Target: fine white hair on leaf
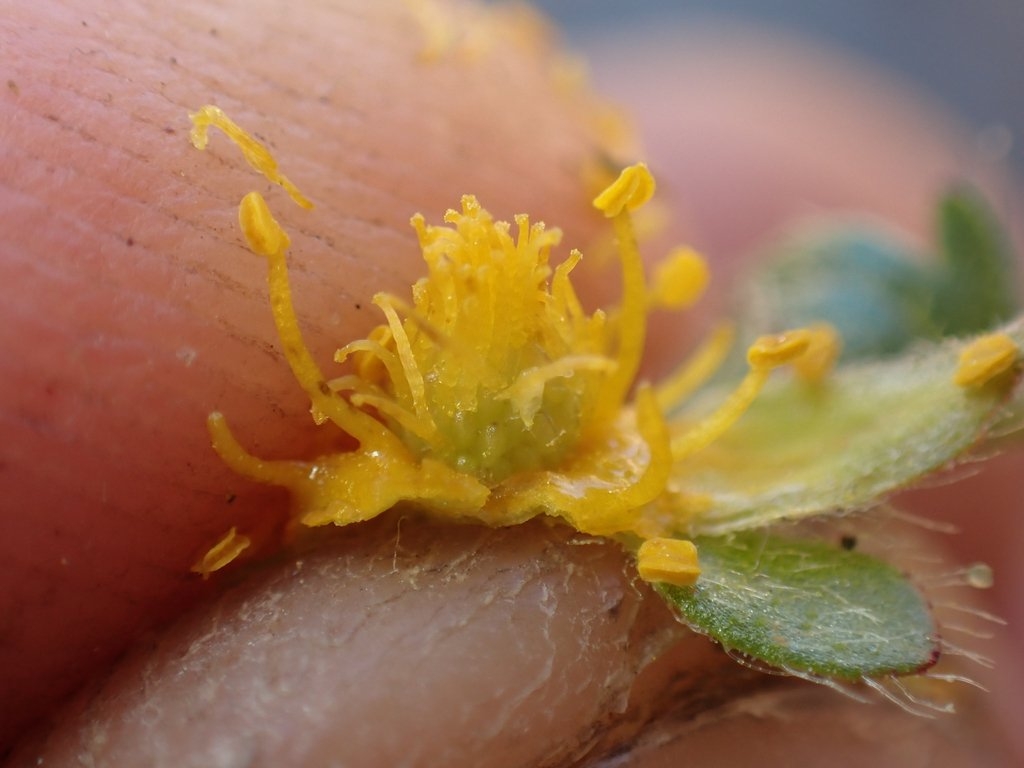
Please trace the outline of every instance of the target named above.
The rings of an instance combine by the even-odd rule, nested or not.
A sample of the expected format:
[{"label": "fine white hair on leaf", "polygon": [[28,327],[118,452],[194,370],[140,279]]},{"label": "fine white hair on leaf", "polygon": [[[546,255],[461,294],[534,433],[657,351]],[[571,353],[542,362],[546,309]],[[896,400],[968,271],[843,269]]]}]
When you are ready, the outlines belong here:
[{"label": "fine white hair on leaf", "polygon": [[943,638],[941,642],[941,647],[943,655],[961,657],[975,663],[984,668],[989,669],[994,668],[994,662],[991,658],[979,653],[972,651],[950,642],[947,638]]},{"label": "fine white hair on leaf", "polygon": [[1001,626],[1006,626],[1008,622],[1003,618],[990,612],[968,605],[956,602],[937,602],[935,607],[947,611],[954,611],[964,613],[985,621]]},{"label": "fine white hair on leaf", "polygon": [[867,678],[862,682],[886,699],[895,704],[908,713],[918,716],[931,719],[938,714],[952,714],[956,709],[952,702],[941,704],[926,699],[911,692],[898,678],[890,677],[879,680]]},{"label": "fine white hair on leaf", "polygon": [[925,673],[922,677],[950,683],[961,683],[985,692],[989,692],[989,688],[985,686],[978,681],[970,677],[963,675],[948,673]]}]

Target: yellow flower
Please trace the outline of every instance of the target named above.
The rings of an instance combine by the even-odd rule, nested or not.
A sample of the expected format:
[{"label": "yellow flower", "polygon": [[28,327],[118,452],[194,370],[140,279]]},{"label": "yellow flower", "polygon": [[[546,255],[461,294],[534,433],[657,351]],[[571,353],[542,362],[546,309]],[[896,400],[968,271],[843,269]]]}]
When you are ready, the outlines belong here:
[{"label": "yellow flower", "polygon": [[[460,211],[448,210],[444,226],[428,225],[418,213],[413,219],[428,273],[412,287],[411,303],[383,292],[373,298],[385,321],[368,335],[339,349],[334,360],[350,363],[351,373],[333,378],[325,376],[304,345],[292,305],[285,260],[289,240],[258,193],[249,193],[240,204],[240,223],[252,250],[268,259],[271,303],[282,346],[295,377],[310,398],[316,423],[330,422],[356,440],[358,448],[305,462],[268,462],[252,456],[236,441],[219,412],[208,421],[215,449],[234,470],[253,479],[287,487],[295,497],[297,522],[305,525],[346,524],[369,519],[405,500],[439,517],[475,520],[494,526],[515,525],[540,514],[561,518],[583,533],[623,537],[635,547],[643,540],[671,537],[681,528],[679,515],[666,516],[652,503],[665,492],[673,464],[709,445],[743,413],[766,382],[770,369],[800,358],[825,335],[807,329],[760,339],[749,349],[750,373],[719,409],[698,422],[671,432],[663,414],[710,374],[728,339],[724,333],[657,392],[641,383],[632,402],[628,401],[644,347],[647,315],[653,305],[688,306],[708,282],[706,265],[692,250],[676,250],[658,269],[659,282],[649,289],[629,215],[652,197],[656,183],[643,164],[627,168],[593,203],[614,223],[624,286],[621,304],[610,312],[585,313],[572,286],[571,272],[582,257],[577,250],[553,267],[549,258],[562,233],[517,215],[514,234],[508,222],[496,222],[472,195],[463,197]],[[303,203],[306,199],[279,173],[270,155],[215,107],[194,114],[194,144],[205,147],[207,125],[216,125],[246,150],[246,158]],[[658,579],[690,584],[697,574],[694,549],[658,549]],[[233,531],[195,567],[204,574],[221,567],[242,551],[246,541]],[[665,564],[668,551],[677,553],[678,576]]]},{"label": "yellow flower", "polygon": [[[690,249],[676,249],[646,278],[630,215],[654,195],[655,181],[643,164],[628,167],[593,201],[615,230],[623,289],[620,304],[606,311],[584,312],[570,280],[581,253],[552,259],[562,234],[519,215],[513,226],[493,219],[470,194],[437,225],[412,217],[427,270],[407,298],[382,293],[373,297],[383,321],[364,338],[347,343],[334,356],[343,373],[325,376],[303,342],[292,303],[285,256],[290,242],[258,192],[248,193],[239,206],[239,222],[252,250],[267,259],[271,308],[285,357],[310,402],[314,422],[332,425],[355,441],[355,448],[304,461],[265,461],[241,447],[218,412],[208,417],[213,446],[229,467],[254,480],[288,488],[294,499],[293,525],[348,525],[407,502],[436,518],[508,526],[542,515],[562,520],[582,532],[616,539],[636,556],[639,577],[652,583],[683,620],[737,653],[814,680],[865,682],[881,690],[893,675],[918,674],[935,663],[942,649],[925,599],[900,570],[847,547],[770,531],[777,522],[872,507],[890,493],[957,459],[994,428],[1004,431],[1024,423],[1024,409],[1012,406],[1024,333],[1024,320],[971,340],[936,341],[896,357],[836,365],[840,335],[825,322],[755,338],[746,351],[746,372],[731,384],[709,383],[732,346],[732,328],[721,327],[678,371],[656,387],[636,383],[651,308],[685,308],[699,297],[709,279],[706,263]],[[202,149],[209,125],[219,127],[242,148],[249,162],[306,208],[311,204],[279,171],[269,152],[213,106],[193,114],[193,143]],[[192,568],[205,576],[233,562],[252,542],[234,527]],[[959,202],[950,209],[967,233],[956,259],[968,259],[988,234]],[[986,294],[956,275],[945,301]],[[790,376],[771,376],[773,370],[789,365]]]}]

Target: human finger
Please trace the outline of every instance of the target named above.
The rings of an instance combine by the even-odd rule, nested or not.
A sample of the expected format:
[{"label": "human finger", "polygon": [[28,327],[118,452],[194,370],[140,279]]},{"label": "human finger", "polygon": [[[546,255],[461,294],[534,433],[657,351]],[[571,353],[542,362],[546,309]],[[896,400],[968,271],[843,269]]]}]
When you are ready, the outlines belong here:
[{"label": "human finger", "polygon": [[0,307],[0,409],[7,430],[2,448],[5,518],[0,574],[5,629],[0,651],[0,742],[114,656],[137,634],[192,602],[204,590],[188,567],[231,524],[273,527],[285,516],[284,497],[239,481],[211,451],[204,423],[208,411],[223,409],[252,446],[285,453],[316,449],[305,401],[275,351],[262,266],[244,247],[235,223],[238,198],[264,183],[221,136],[202,155],[188,144],[188,112],[213,100],[272,145],[286,170],[319,205],[311,215],[267,194],[292,237],[303,326],[309,345],[326,360],[341,343],[379,322],[368,302],[376,290],[407,288],[422,268],[408,216],[419,210],[436,219],[470,190],[503,216],[533,209],[579,236],[595,223],[578,175],[601,141],[580,116],[582,107],[553,80],[551,52],[528,28],[507,36],[487,27],[475,5],[443,4],[437,10],[457,36],[438,58],[423,58],[434,43],[429,26],[403,3],[225,4],[105,3],[18,3],[5,13],[2,44],[6,63],[0,177],[5,243],[0,276],[9,293]]}]

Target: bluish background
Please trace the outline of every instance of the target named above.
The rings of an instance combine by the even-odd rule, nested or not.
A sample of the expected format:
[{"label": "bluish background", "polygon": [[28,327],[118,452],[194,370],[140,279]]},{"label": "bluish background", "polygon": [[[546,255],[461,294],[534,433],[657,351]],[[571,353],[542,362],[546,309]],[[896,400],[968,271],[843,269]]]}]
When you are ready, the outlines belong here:
[{"label": "bluish background", "polygon": [[560,23],[569,43],[585,52],[588,37],[607,34],[618,26],[640,22],[675,22],[733,19],[822,40],[894,70],[949,106],[977,130],[1003,124],[1017,141],[1009,157],[1019,176],[1024,176],[1024,114],[1024,0],[845,0],[675,0],[615,0],[534,0],[546,13]]}]

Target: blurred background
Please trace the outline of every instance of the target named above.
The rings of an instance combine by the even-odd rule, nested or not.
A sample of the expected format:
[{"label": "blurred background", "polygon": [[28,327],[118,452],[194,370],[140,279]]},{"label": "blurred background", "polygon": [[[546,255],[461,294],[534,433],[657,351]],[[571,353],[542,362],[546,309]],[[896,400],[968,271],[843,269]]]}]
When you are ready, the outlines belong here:
[{"label": "blurred background", "polygon": [[533,0],[560,24],[573,47],[586,53],[625,27],[652,24],[664,29],[728,22],[817,40],[880,64],[952,108],[975,130],[1007,155],[1018,176],[1024,175],[1024,155],[1011,141],[1024,133],[1024,0],[910,0],[894,2],[888,0],[636,0]]}]

